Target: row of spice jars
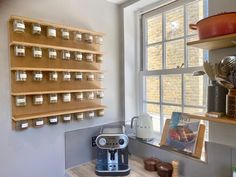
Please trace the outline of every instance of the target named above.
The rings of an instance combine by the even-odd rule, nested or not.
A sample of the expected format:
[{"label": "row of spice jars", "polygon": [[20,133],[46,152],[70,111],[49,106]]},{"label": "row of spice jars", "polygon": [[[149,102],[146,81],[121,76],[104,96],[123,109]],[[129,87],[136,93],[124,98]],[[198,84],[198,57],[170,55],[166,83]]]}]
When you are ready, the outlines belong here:
[{"label": "row of spice jars", "polygon": [[[103,60],[103,56],[99,54],[85,53],[80,52],[76,51],[61,50],[61,58],[64,60],[68,60],[73,59],[77,61],[83,61],[91,62],[96,61],[97,63],[101,63]],[[26,54],[26,47],[22,45],[15,45],[14,48],[15,56],[20,57],[24,57]],[[43,49],[39,47],[32,47],[32,53],[33,57],[38,59],[42,58],[43,54]],[[55,49],[51,48],[49,49],[48,50],[48,58],[51,59],[56,59],[57,57],[57,52],[59,52]]]},{"label": "row of spice jars", "polygon": [[[84,33],[77,31],[68,31],[70,30],[64,28],[62,29],[58,29],[57,31],[56,27],[51,26],[47,26],[46,30],[46,34],[48,38],[56,38],[57,36],[57,32],[59,32],[62,39],[67,40],[72,39],[78,41],[84,41],[88,43],[92,43],[101,44],[103,43],[103,37],[98,35],[93,35],[89,33]],[[18,20],[18,19],[13,21],[13,28],[14,32],[23,33],[25,32],[26,26],[23,20]],[[36,23],[32,23],[31,26],[31,30],[33,35],[41,35],[42,33],[42,28],[40,24]]]},{"label": "row of spice jars", "polygon": [[[104,98],[104,92],[102,91],[99,91],[95,92],[80,92],[74,93],[74,99],[77,101],[82,101],[86,99],[87,100],[100,99]],[[16,106],[26,106],[27,104],[27,96],[23,95],[19,96],[16,96],[15,98]],[[32,98],[33,104],[36,105],[41,105],[43,104],[46,97],[47,96],[39,95],[33,95]],[[53,93],[48,95],[48,101],[51,105],[52,104],[58,103],[59,99],[59,94]],[[62,92],[61,97],[62,102],[67,103],[72,101],[72,94],[70,93],[63,93]]]},{"label": "row of spice jars", "polygon": [[[65,81],[70,81],[74,78],[76,80],[82,81],[80,80],[95,81],[93,80],[102,81],[104,78],[104,74],[102,73],[88,73],[76,72],[72,74],[71,72],[65,71],[67,72],[62,72],[62,80]],[[16,81],[27,81],[27,79],[28,75],[26,71],[22,70],[17,70],[16,72],[15,70],[15,75]],[[44,77],[44,75],[42,71],[33,71],[32,73],[32,77],[34,81],[42,81]],[[51,71],[50,73],[49,71],[48,77],[50,81],[57,81],[59,78],[59,73],[55,71]]]},{"label": "row of spice jars", "polygon": [[[62,122],[69,122],[72,120],[82,120],[88,118],[100,117],[104,116],[105,112],[104,109],[99,110],[84,112],[80,112],[72,114],[66,114],[59,116],[52,116],[47,118],[48,122],[45,122],[45,119],[43,118],[39,118],[32,120],[32,126],[35,127],[40,127],[46,124],[46,123],[54,125],[54,124],[58,124],[60,117]],[[16,128],[19,129],[25,129],[29,127],[29,121],[25,120],[21,121],[17,121],[16,124]]]}]

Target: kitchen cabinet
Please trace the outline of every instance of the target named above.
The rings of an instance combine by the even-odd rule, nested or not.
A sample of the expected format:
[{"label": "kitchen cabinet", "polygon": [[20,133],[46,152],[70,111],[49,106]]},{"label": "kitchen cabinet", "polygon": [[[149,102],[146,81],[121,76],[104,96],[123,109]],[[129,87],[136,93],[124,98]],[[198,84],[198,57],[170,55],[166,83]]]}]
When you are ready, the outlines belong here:
[{"label": "kitchen cabinet", "polygon": [[[63,121],[65,116],[70,117],[72,114],[75,121],[77,113],[84,113],[84,117],[91,118],[88,113],[92,114],[96,117],[101,117],[105,107],[101,102],[102,98],[98,95],[104,90],[100,76],[105,71],[101,70],[102,62],[101,58],[105,55],[101,50],[101,45],[104,33],[53,23],[19,16],[11,16],[9,20],[9,38],[10,58],[11,86],[12,108],[12,115],[13,125],[25,125],[33,127],[35,120],[39,119],[50,124],[50,118],[59,117],[59,122],[68,122],[72,121]],[[86,95],[88,93],[92,93],[95,95],[91,100],[86,98],[78,100],[76,96],[78,94]],[[50,95],[57,94],[56,101],[51,101]],[[93,75],[93,79],[87,79],[87,75]],[[35,98],[38,98],[40,104],[35,104]],[[69,99],[63,99],[67,93]],[[91,56],[88,62],[86,56]],[[76,78],[79,72],[80,78]],[[62,120],[60,121],[60,116]]]}]

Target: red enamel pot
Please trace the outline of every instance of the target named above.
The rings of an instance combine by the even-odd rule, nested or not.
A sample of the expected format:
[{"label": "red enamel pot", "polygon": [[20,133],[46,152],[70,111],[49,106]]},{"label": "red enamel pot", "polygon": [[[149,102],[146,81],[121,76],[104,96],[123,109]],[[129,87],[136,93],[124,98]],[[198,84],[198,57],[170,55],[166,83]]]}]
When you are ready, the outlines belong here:
[{"label": "red enamel pot", "polygon": [[223,13],[208,17],[203,19],[199,21],[195,24],[191,24],[189,25],[190,29],[194,30],[198,30],[199,39],[203,39],[220,36],[229,34],[236,33],[236,12],[226,12],[228,13]]}]

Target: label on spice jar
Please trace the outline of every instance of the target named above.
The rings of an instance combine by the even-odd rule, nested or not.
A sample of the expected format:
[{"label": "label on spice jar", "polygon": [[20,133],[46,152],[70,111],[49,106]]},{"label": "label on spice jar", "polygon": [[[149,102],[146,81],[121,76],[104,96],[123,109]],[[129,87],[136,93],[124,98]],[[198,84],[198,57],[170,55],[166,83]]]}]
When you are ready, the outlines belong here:
[{"label": "label on spice jar", "polygon": [[64,79],[70,79],[71,77],[71,75],[69,74],[64,74]]},{"label": "label on spice jar", "polygon": [[22,79],[26,79],[27,78],[27,74],[23,73],[21,74],[20,75],[21,80]]},{"label": "label on spice jar", "polygon": [[81,39],[82,38],[82,34],[78,33],[76,35],[76,39]]},{"label": "label on spice jar", "polygon": [[28,123],[22,123],[21,126],[21,128],[27,128],[28,127]]},{"label": "label on spice jar", "polygon": [[65,116],[64,115],[63,120],[67,121],[71,120],[71,116],[67,115],[69,116]]},{"label": "label on spice jar", "polygon": [[17,104],[21,104],[26,102],[26,99],[24,98],[17,98],[17,102],[16,100]]},{"label": "label on spice jar", "polygon": [[94,112],[89,112],[89,117],[94,117]]},{"label": "label on spice jar", "polygon": [[62,36],[67,38],[68,36],[69,38],[69,32],[67,31],[63,31],[62,34]]},{"label": "label on spice jar", "polygon": [[76,119],[83,119],[83,114],[82,113],[78,113],[76,117],[78,118]]},{"label": "label on spice jar", "polygon": [[16,23],[16,27],[18,28],[25,29],[25,24],[23,23]]},{"label": "label on spice jar", "polygon": [[50,118],[50,123],[56,123],[58,121],[57,118]]},{"label": "label on spice jar", "polygon": [[76,79],[82,79],[82,74],[76,74]]},{"label": "label on spice jar", "polygon": [[34,55],[40,55],[41,56],[42,55],[42,51],[36,50],[34,51]]},{"label": "label on spice jar", "polygon": [[41,27],[39,26],[33,26],[33,30],[36,31],[41,31]]},{"label": "label on spice jar", "polygon": [[66,58],[70,58],[70,53],[68,52],[66,52],[65,55]]},{"label": "label on spice jar", "polygon": [[56,51],[50,51],[49,54],[51,56],[56,56],[57,55]]},{"label": "label on spice jar", "polygon": [[40,79],[44,76],[41,74],[35,74],[35,78],[40,78]]},{"label": "label on spice jar", "polygon": [[71,95],[69,94],[67,94],[63,96],[63,100],[66,102],[70,102],[71,100]]},{"label": "label on spice jar", "polygon": [[56,30],[54,29],[48,29],[48,36],[55,37],[56,37]]},{"label": "label on spice jar", "polygon": [[38,121],[36,121],[36,126],[39,126],[44,124],[44,121],[42,120]]},{"label": "label on spice jar", "polygon": [[57,79],[58,78],[58,74],[56,73],[54,73],[53,75],[52,73],[52,77],[53,79]]},{"label": "label on spice jar", "polygon": [[36,97],[35,100],[35,102],[43,102],[43,97]]},{"label": "label on spice jar", "polygon": [[50,101],[57,101],[57,96],[50,96]]},{"label": "label on spice jar", "polygon": [[16,53],[25,53],[25,49],[23,48],[16,48]]}]

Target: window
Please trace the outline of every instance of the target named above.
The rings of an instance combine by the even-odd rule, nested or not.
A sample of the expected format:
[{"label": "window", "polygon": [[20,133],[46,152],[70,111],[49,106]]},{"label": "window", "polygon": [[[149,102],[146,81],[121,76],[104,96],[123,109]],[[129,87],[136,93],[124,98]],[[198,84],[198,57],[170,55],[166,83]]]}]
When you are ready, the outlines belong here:
[{"label": "window", "polygon": [[204,15],[204,0],[184,1],[185,0],[180,0],[142,15],[143,47],[143,57],[141,70],[140,70],[142,95],[141,100],[141,106],[142,112],[147,112],[153,116],[154,126],[154,130],[159,133],[161,133],[166,119],[171,117],[172,112],[175,111],[191,113],[204,112],[206,103],[206,91],[205,87],[208,80],[203,76],[192,76],[192,72],[198,70],[202,70],[203,59],[207,57],[207,53],[200,49],[187,46],[185,43],[198,39],[196,31],[189,30],[189,24],[198,22]]}]

